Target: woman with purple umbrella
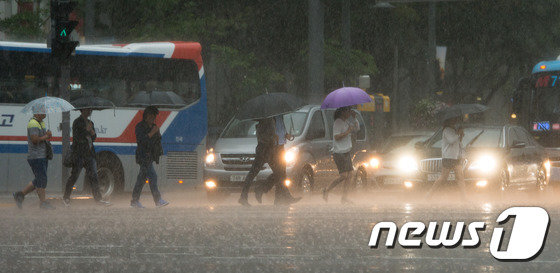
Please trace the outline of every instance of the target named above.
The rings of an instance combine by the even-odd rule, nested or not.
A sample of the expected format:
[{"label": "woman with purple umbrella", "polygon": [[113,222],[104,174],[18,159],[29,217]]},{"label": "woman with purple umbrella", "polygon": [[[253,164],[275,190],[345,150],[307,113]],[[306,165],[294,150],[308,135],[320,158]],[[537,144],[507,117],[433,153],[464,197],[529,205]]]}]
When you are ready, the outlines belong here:
[{"label": "woman with purple umbrella", "polygon": [[353,87],[344,87],[331,92],[325,99],[322,104],[321,108],[337,108],[334,115],[333,134],[333,158],[339,172],[340,176],[330,184],[327,188],[323,189],[323,199],[328,202],[328,193],[335,187],[342,182],[344,182],[343,191],[341,202],[344,204],[352,204],[347,198],[347,186],[352,176],[353,168],[352,160],[353,152],[352,133],[359,130],[359,124],[356,119],[351,117],[356,114],[349,106],[371,102],[371,98],[366,92],[361,89]]}]

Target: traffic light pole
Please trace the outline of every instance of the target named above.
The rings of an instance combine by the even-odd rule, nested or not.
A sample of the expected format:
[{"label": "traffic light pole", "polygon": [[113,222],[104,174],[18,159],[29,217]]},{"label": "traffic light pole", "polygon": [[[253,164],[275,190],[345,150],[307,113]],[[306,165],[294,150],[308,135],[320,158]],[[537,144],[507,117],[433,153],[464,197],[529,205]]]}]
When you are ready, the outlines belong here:
[{"label": "traffic light pole", "polygon": [[[69,89],[70,71],[69,66],[67,62],[59,62],[58,64],[60,76],[58,80],[59,86],[59,93],[61,98],[68,101],[69,99]],[[70,149],[70,112],[63,112],[62,115],[61,129],[62,133],[62,157],[61,162],[63,162]],[[69,177],[69,168],[65,167],[64,164],[61,164],[61,168],[62,189],[64,193],[66,183]]]}]

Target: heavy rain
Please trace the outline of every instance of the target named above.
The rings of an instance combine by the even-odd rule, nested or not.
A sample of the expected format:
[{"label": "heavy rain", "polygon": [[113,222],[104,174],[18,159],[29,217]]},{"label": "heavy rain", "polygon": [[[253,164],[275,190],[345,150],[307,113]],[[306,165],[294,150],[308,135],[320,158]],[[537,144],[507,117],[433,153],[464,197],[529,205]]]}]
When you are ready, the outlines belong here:
[{"label": "heavy rain", "polygon": [[57,0],[0,0],[0,272],[529,272],[554,272],[559,265],[560,233],[555,224],[560,217],[560,91],[555,83],[560,75],[559,0],[309,0],[305,1]]}]

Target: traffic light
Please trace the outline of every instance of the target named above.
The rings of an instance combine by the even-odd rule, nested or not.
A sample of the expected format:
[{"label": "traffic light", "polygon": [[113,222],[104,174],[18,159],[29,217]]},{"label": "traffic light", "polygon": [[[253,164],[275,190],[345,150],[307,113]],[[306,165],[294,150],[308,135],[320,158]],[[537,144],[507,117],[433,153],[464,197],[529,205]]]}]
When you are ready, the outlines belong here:
[{"label": "traffic light", "polygon": [[70,40],[70,35],[78,23],[78,21],[70,20],[69,16],[77,5],[77,2],[68,0],[51,0],[51,32],[50,39],[52,56],[61,61],[66,61],[80,42]]}]

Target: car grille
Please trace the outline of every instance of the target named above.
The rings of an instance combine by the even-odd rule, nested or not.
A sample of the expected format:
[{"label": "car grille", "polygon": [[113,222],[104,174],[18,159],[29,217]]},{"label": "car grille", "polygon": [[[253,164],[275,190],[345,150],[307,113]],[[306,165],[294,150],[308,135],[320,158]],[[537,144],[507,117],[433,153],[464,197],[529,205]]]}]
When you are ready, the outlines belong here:
[{"label": "car grille", "polygon": [[441,158],[432,158],[430,159],[425,159],[420,161],[420,171],[430,173],[436,173],[441,172],[442,162]]},{"label": "car grille", "polygon": [[166,163],[166,175],[167,179],[197,179],[198,171],[200,164],[196,152],[167,152]]},{"label": "car grille", "polygon": [[[255,156],[255,154],[221,154],[222,163],[225,165],[238,165],[236,166],[243,165],[247,165],[251,166],[254,160]],[[233,167],[235,166],[230,166]]]}]

